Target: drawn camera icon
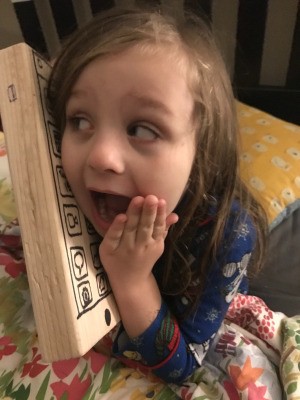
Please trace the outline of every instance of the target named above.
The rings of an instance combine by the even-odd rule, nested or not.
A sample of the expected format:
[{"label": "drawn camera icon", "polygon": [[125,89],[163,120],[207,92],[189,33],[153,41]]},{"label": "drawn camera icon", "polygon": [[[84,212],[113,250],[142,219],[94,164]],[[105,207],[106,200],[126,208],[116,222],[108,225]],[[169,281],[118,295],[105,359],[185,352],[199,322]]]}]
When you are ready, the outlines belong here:
[{"label": "drawn camera icon", "polygon": [[78,287],[78,291],[81,305],[83,309],[85,309],[91,304],[93,300],[92,293],[90,285],[88,281],[79,284]]}]

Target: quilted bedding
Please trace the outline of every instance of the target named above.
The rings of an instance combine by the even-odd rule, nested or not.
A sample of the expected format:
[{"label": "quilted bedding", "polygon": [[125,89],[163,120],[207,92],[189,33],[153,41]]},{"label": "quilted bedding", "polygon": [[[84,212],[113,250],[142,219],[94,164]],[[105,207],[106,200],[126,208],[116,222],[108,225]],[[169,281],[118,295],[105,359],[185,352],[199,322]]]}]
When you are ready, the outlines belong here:
[{"label": "quilted bedding", "polygon": [[[278,312],[271,311],[259,297],[238,295],[233,302],[225,320],[218,332],[211,347],[206,356],[203,363],[188,381],[179,386],[163,383],[148,371],[138,370],[125,365],[113,357],[101,354],[92,349],[84,357],[45,364],[41,357],[31,304],[26,272],[26,267],[23,259],[21,242],[17,227],[12,224],[10,228],[10,234],[0,235],[0,398],[5,399],[98,400],[96,399],[125,400],[159,399],[163,400],[184,399],[188,400],[195,399],[237,400],[244,399],[259,400],[300,399],[300,316],[290,317]],[[108,355],[111,341],[108,336],[105,341]]]}]

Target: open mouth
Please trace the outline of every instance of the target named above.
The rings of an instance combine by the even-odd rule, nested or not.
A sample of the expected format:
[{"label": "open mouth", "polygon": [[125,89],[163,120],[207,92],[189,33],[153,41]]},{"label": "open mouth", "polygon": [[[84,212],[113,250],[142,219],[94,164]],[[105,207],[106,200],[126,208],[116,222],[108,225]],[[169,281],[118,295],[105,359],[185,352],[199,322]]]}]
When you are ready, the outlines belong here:
[{"label": "open mouth", "polygon": [[92,191],[92,197],[97,210],[99,215],[104,221],[108,222],[112,222],[117,215],[122,213],[126,213],[128,207],[131,200],[131,198],[125,196],[98,192]]}]

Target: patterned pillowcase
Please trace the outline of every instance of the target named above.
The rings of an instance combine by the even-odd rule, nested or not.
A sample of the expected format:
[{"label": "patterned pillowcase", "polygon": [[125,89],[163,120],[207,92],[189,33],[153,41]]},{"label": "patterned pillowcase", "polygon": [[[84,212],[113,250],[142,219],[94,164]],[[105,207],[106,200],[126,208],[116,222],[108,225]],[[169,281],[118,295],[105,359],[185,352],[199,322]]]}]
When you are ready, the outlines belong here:
[{"label": "patterned pillowcase", "polygon": [[6,149],[4,136],[3,132],[0,132],[0,234],[8,234],[19,235],[19,229],[17,219],[17,213],[13,195],[11,179]]},{"label": "patterned pillowcase", "polygon": [[[240,161],[242,177],[249,187],[254,195],[266,210],[271,229],[278,225],[282,220],[286,218],[296,209],[300,207],[300,127],[274,117],[267,113],[237,101],[237,108],[242,138],[242,152]],[[17,214],[14,200],[3,131],[0,133],[0,233],[18,234]]]},{"label": "patterned pillowcase", "polygon": [[300,127],[276,118],[265,112],[238,102],[237,108],[242,140],[241,169],[242,177],[249,187],[253,194],[266,210],[271,229],[278,225],[282,220],[286,218],[295,210],[300,207]]}]

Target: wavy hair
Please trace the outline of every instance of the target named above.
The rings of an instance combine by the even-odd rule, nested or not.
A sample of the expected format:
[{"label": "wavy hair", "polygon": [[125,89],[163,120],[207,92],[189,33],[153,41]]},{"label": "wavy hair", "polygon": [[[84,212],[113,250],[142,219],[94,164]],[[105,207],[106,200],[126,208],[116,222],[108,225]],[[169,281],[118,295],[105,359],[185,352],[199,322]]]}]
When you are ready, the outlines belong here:
[{"label": "wavy hair", "polygon": [[[178,223],[171,227],[166,240],[163,258],[164,265],[161,279],[159,283],[162,293],[170,295],[186,294],[191,300],[191,308],[195,307],[201,299],[205,277],[221,243],[225,224],[229,217],[233,199],[238,198],[242,208],[251,216],[257,230],[257,240],[251,263],[253,269],[259,269],[262,264],[266,238],[267,226],[265,213],[249,192],[239,176],[239,134],[235,109],[235,101],[229,76],[209,25],[202,19],[190,14],[184,14],[178,21],[157,11],[129,10],[113,8],[94,17],[87,25],[76,32],[66,44],[56,61],[48,84],[48,101],[58,127],[63,131],[65,124],[65,107],[74,84],[85,66],[97,58],[117,53],[135,45],[142,51],[154,51],[161,46],[166,46],[167,50],[177,63],[186,63],[188,84],[194,99],[193,121],[197,130],[196,139],[196,152],[186,193],[177,210],[180,216]],[[197,266],[191,266],[187,260],[188,254],[187,248],[195,232],[195,227],[205,219],[211,207],[217,207],[204,256]],[[199,282],[196,291],[194,282]]]}]

